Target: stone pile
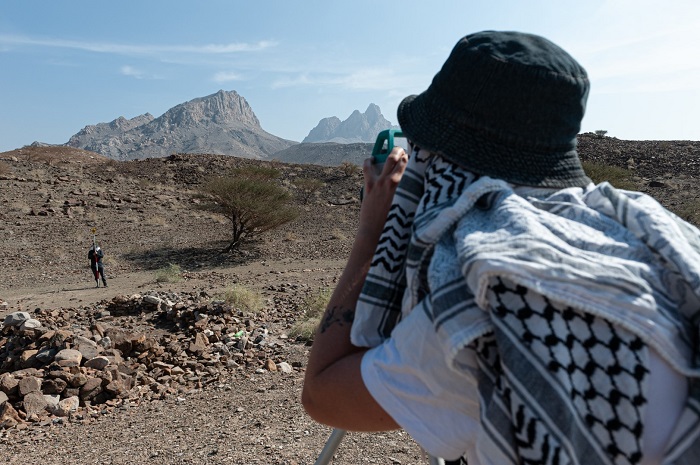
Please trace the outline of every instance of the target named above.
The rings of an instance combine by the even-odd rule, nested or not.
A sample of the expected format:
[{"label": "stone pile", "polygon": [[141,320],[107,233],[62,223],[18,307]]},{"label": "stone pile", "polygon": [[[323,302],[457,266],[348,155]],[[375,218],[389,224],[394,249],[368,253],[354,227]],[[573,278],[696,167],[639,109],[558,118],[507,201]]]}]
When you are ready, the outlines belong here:
[{"label": "stone pile", "polygon": [[0,429],[21,425],[26,422],[41,422],[63,417],[81,417],[81,409],[102,405],[112,407],[125,403],[181,394],[217,381],[232,370],[278,371],[291,372],[293,368],[281,359],[283,338],[272,338],[266,327],[221,301],[202,301],[202,295],[161,294],[150,292],[145,295],[117,296],[112,301],[81,309],[35,310],[32,315],[26,312],[13,312],[5,318],[0,329]]}]

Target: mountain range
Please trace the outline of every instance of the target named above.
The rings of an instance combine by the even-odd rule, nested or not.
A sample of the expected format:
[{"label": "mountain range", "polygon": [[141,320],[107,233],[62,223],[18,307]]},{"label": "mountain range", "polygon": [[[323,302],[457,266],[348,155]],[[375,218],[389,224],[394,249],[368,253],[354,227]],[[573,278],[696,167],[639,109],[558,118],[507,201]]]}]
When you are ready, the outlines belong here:
[{"label": "mountain range", "polygon": [[71,137],[65,145],[99,153],[115,160],[126,160],[168,156],[174,153],[201,153],[227,155],[264,160],[274,159],[291,163],[309,163],[329,165],[336,165],[343,161],[350,161],[357,164],[366,157],[378,132],[394,126],[385,119],[377,105],[371,103],[363,114],[356,110],[344,121],[334,116],[323,118],[304,140],[302,144],[278,137],[263,130],[253,110],[245,99],[234,91],[220,90],[214,94],[184,102],[168,110],[157,118],[148,113],[128,119],[121,116],[110,122],[88,125]]},{"label": "mountain range", "polygon": [[343,144],[369,142],[373,142],[379,132],[385,129],[399,128],[384,118],[379,107],[372,103],[363,114],[356,109],[346,120],[342,121],[336,116],[323,118],[302,142],[304,143],[335,142]]}]

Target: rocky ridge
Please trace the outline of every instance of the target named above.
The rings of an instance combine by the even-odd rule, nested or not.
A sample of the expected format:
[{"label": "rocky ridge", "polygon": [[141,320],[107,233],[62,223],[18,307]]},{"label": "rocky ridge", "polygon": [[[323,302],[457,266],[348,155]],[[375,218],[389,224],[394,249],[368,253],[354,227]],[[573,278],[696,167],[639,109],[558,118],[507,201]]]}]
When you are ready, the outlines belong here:
[{"label": "rocky ridge", "polygon": [[258,119],[247,101],[234,91],[220,91],[214,94],[191,100],[173,107],[156,119],[148,113],[128,120],[120,117],[111,122],[87,126],[70,138],[66,145],[98,153],[116,160],[126,160],[168,156],[174,153],[203,153],[233,155],[246,158],[265,159],[274,153],[296,143],[270,134],[263,130]]}]

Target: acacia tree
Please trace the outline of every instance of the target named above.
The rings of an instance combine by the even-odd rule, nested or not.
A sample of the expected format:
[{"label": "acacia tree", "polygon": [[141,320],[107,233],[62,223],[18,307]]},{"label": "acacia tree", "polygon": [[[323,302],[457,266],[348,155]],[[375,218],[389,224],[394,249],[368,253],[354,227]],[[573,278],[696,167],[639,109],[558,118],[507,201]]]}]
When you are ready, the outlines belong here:
[{"label": "acacia tree", "polygon": [[202,193],[211,201],[205,206],[210,210],[224,215],[231,223],[232,240],[222,252],[228,252],[235,249],[243,242],[295,219],[298,215],[297,211],[291,204],[291,195],[275,181],[280,175],[279,171],[272,168],[250,166],[232,170],[229,176],[213,177],[201,187]]}]

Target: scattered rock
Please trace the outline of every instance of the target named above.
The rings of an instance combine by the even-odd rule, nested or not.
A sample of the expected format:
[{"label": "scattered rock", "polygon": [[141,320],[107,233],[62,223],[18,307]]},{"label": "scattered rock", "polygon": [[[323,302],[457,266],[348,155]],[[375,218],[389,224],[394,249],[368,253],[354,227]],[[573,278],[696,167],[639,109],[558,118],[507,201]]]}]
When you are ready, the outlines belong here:
[{"label": "scattered rock", "polygon": [[56,363],[60,366],[67,367],[75,367],[80,366],[80,363],[83,357],[81,353],[77,350],[71,349],[63,349],[55,355],[54,359]]},{"label": "scattered rock", "polygon": [[[117,405],[124,400],[137,398],[159,399],[205,386],[219,380],[223,372],[248,367],[258,373],[269,371],[291,372],[292,368],[282,361],[278,366],[274,361],[280,346],[278,340],[271,341],[266,324],[257,326],[252,318],[240,319],[237,311],[222,301],[201,301],[207,295],[201,292],[182,296],[171,293],[160,294],[149,290],[145,295],[118,296],[105,305],[98,305],[91,309],[35,310],[35,319],[40,324],[35,328],[21,328],[22,323],[31,320],[25,312],[16,312],[0,333],[0,339],[8,350],[0,351],[0,391],[21,419],[43,422],[48,415],[65,416],[82,406],[106,404]],[[169,331],[148,334],[140,330],[137,321],[148,326],[163,325]],[[22,425],[13,420],[12,411],[8,410],[6,425]],[[112,315],[108,321],[98,317],[106,310]]]},{"label": "scattered rock", "polygon": [[3,326],[10,326],[8,327],[20,326],[23,322],[31,319],[29,313],[25,312],[13,312],[5,317],[3,322]]}]

